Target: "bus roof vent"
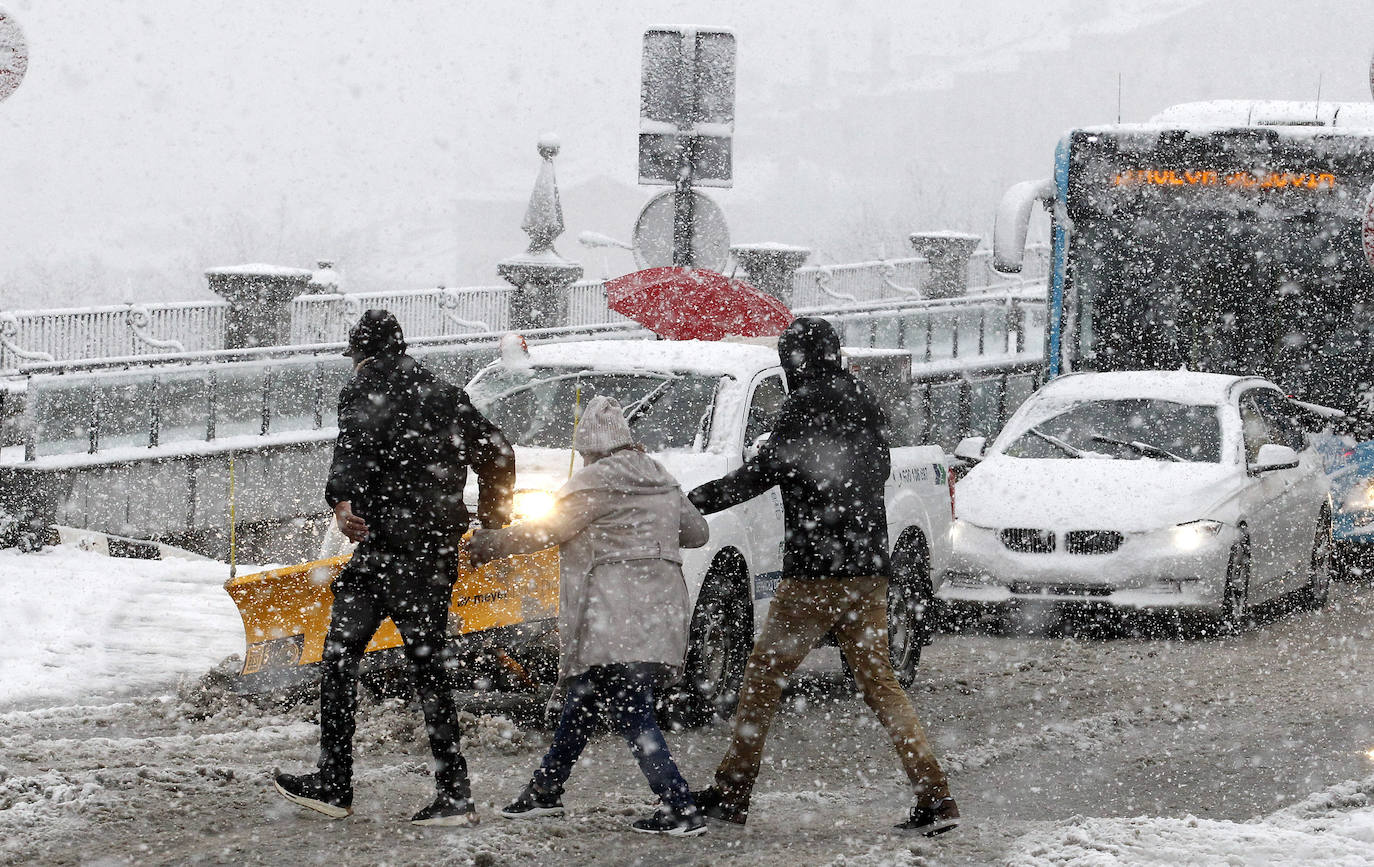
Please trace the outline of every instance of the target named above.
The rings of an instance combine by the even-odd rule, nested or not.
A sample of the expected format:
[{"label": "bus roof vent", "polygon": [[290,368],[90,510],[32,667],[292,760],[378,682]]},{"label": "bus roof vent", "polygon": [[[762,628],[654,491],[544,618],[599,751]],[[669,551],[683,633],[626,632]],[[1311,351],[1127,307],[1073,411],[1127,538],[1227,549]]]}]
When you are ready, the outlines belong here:
[{"label": "bus roof vent", "polygon": [[1360,103],[1239,100],[1219,100],[1181,104],[1170,107],[1152,118],[1150,123],[1171,126],[1269,126],[1374,128],[1374,104]]}]

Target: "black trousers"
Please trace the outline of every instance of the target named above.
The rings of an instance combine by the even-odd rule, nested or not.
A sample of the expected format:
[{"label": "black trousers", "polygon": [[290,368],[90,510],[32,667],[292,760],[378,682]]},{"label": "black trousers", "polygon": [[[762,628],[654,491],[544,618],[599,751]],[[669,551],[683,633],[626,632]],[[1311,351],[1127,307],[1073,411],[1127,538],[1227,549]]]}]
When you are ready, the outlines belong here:
[{"label": "black trousers", "polygon": [[359,667],[365,648],[384,619],[390,617],[400,633],[422,706],[435,769],[438,794],[461,800],[470,798],[470,786],[466,763],[460,751],[456,711],[446,683],[446,669],[453,654],[446,639],[448,609],[457,565],[448,557],[415,557],[370,548],[363,542],[333,584],[334,601],[322,661],[319,769],[324,783],[334,789],[351,793],[352,757]]}]

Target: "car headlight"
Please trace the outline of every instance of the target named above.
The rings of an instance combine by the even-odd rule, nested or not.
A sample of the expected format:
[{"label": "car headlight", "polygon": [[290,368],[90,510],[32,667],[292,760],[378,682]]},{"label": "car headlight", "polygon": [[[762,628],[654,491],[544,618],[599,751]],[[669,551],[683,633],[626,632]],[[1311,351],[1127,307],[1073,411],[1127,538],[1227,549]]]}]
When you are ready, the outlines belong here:
[{"label": "car headlight", "polygon": [[539,520],[554,512],[556,497],[552,492],[541,490],[524,490],[514,493],[512,505],[513,516],[514,520]]},{"label": "car headlight", "polygon": [[1173,546],[1179,551],[1188,552],[1196,550],[1219,535],[1223,525],[1220,521],[1210,520],[1199,520],[1175,526],[1171,530]]},{"label": "car headlight", "polygon": [[1342,507],[1347,510],[1354,511],[1374,510],[1374,481],[1366,481],[1357,484],[1348,491],[1342,500]]}]

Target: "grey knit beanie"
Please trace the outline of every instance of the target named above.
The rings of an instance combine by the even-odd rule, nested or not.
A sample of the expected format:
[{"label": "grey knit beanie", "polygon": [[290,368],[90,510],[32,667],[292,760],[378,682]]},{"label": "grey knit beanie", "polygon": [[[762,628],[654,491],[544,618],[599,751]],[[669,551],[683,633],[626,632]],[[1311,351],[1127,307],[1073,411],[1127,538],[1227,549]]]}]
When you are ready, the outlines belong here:
[{"label": "grey knit beanie", "polygon": [[616,449],[632,445],[633,439],[619,403],[614,399],[598,394],[590,400],[583,411],[574,433],[574,448],[580,453],[608,454]]}]

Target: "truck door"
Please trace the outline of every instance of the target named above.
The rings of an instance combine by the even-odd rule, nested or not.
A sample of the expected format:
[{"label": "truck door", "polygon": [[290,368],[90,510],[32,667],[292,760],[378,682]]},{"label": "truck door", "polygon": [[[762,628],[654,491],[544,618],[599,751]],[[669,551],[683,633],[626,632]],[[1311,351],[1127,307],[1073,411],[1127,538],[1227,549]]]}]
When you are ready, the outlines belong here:
[{"label": "truck door", "polygon": [[[755,601],[771,599],[782,574],[783,512],[780,490],[775,486],[766,493],[738,506],[745,512],[741,516],[747,527],[752,549],[749,553]],[[775,370],[759,374],[751,385],[744,430],[742,459],[751,458],[772,431],[779,410],[786,396],[786,390],[781,371]]]}]

